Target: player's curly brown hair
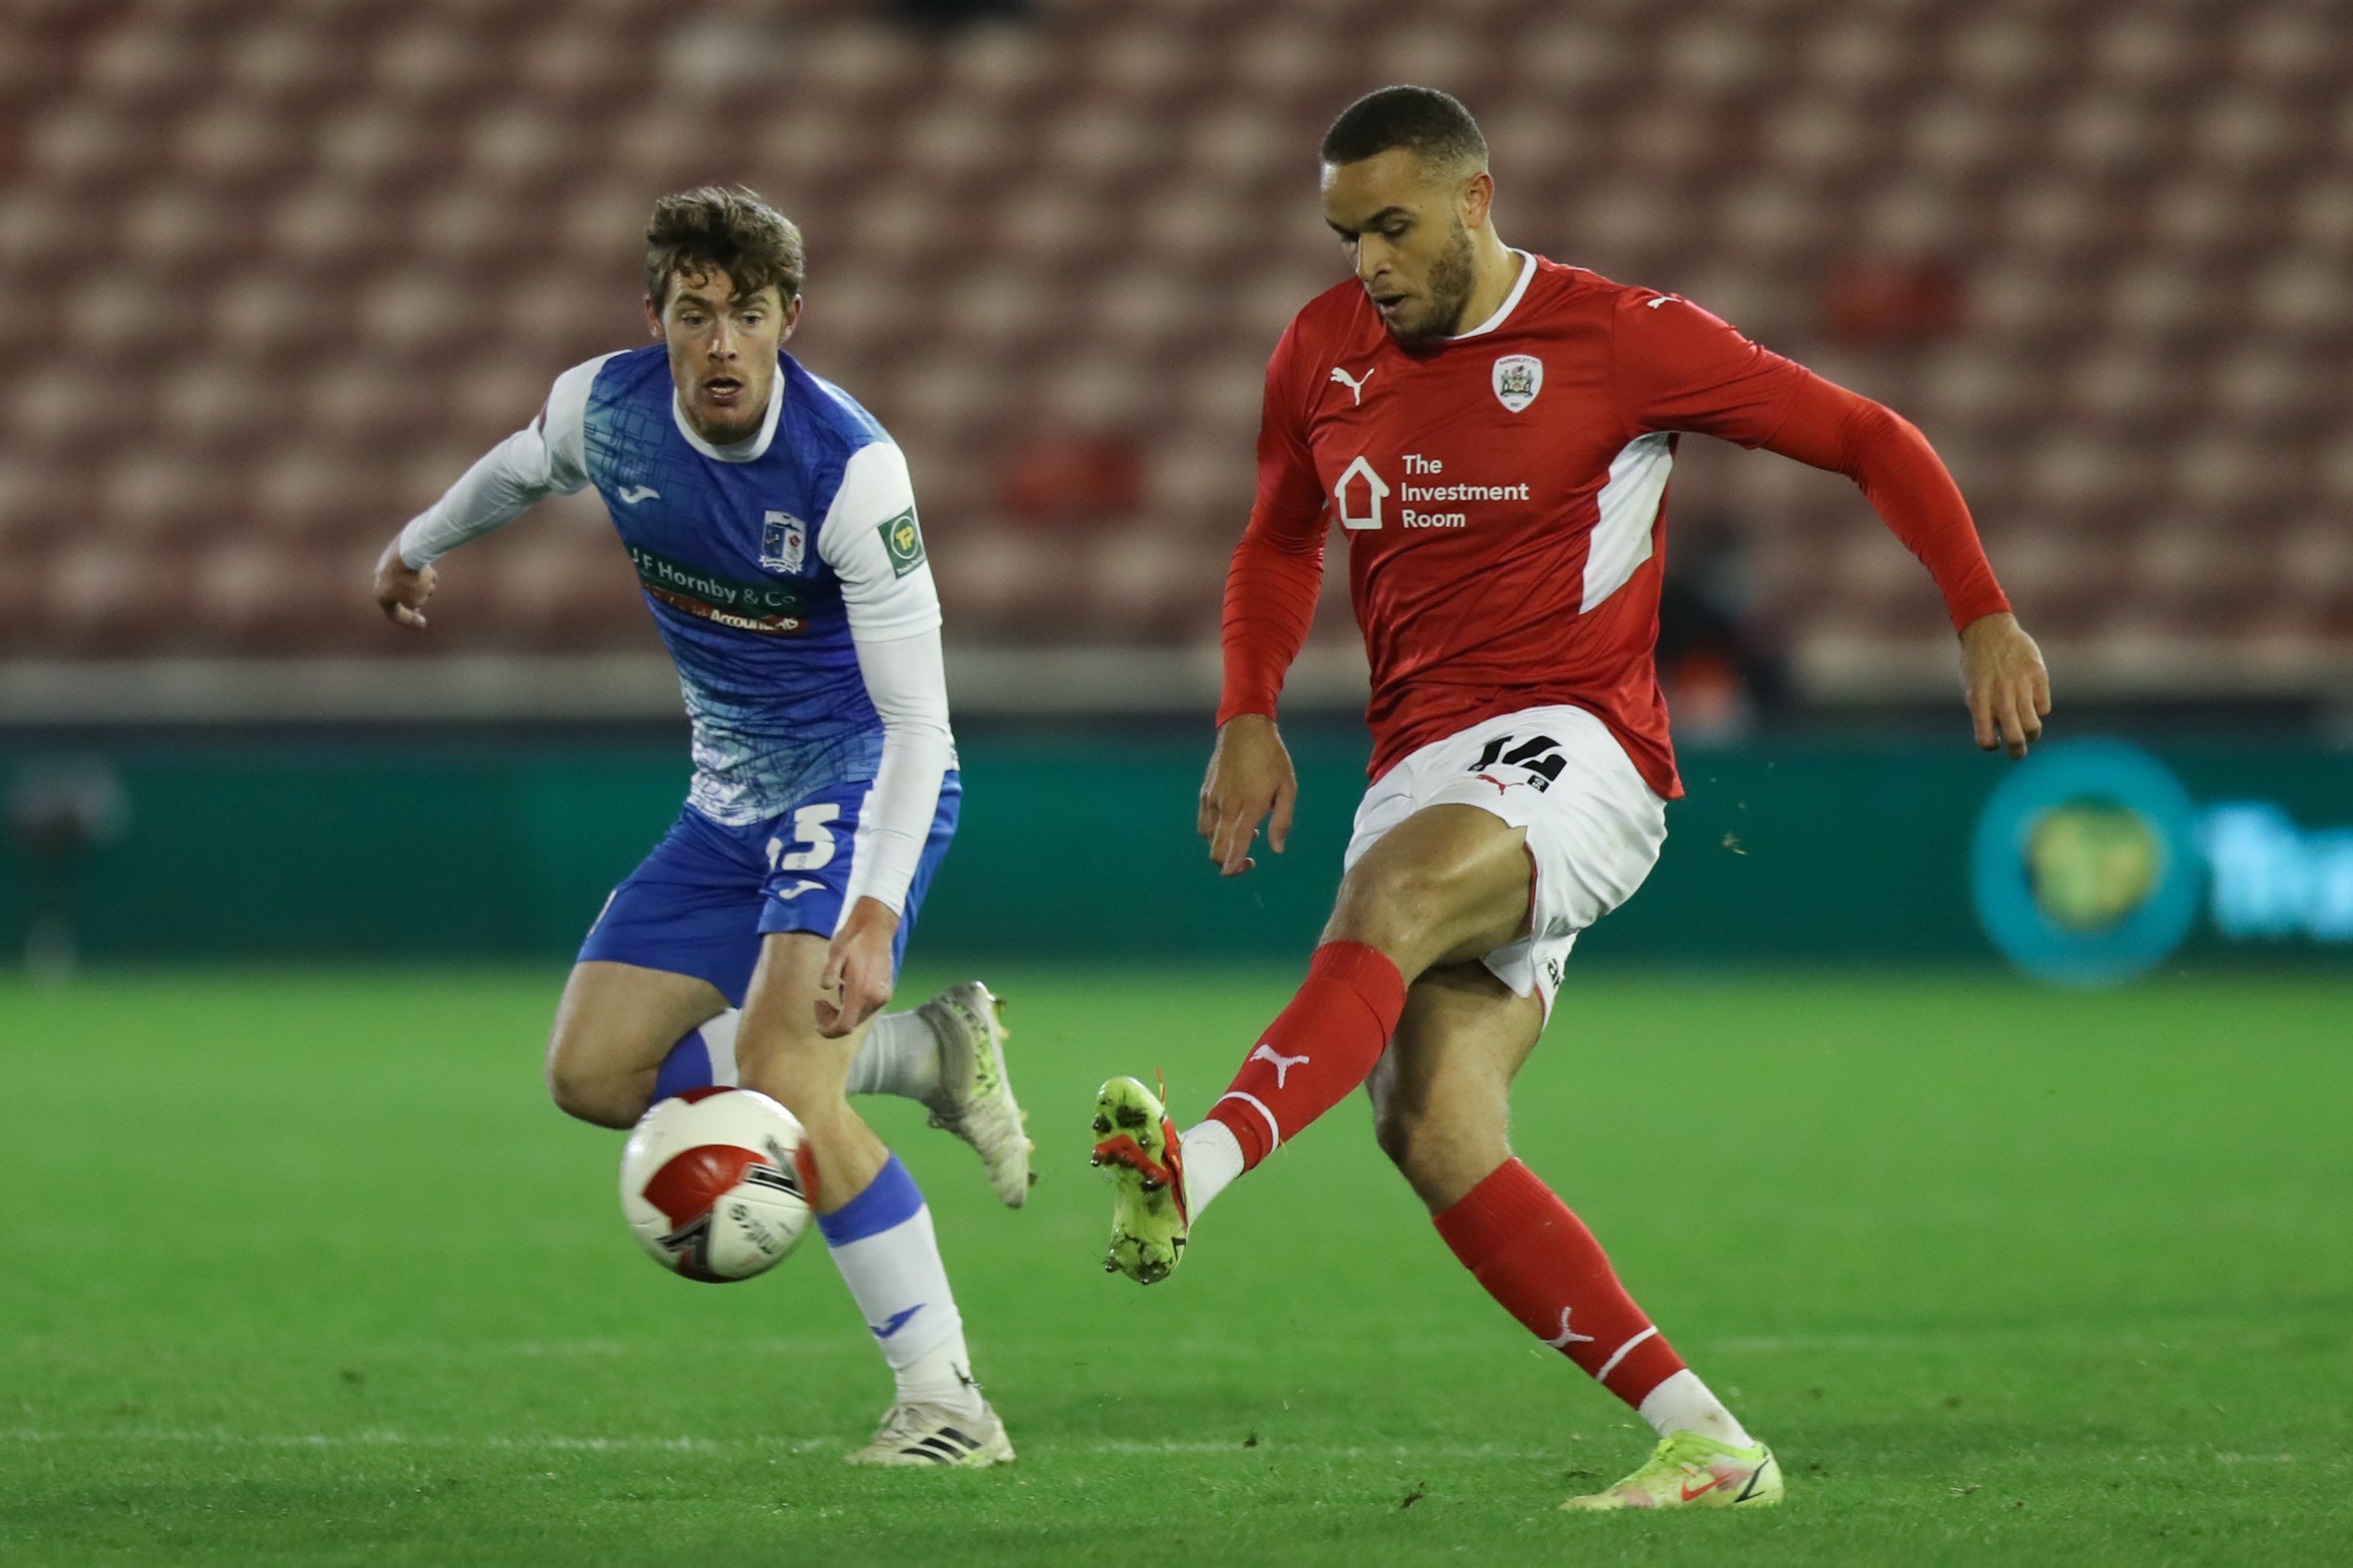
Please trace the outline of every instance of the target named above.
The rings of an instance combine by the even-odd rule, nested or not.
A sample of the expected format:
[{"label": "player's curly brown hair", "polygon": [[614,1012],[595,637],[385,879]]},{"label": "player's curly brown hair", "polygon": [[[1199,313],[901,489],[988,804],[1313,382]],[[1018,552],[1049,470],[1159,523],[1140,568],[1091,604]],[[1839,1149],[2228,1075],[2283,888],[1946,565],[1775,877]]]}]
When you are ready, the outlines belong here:
[{"label": "player's curly brown hair", "polygon": [[774,284],[787,302],[798,293],[805,278],[806,258],[802,236],[797,226],[748,187],[705,186],[662,196],[656,204],[646,234],[647,296],[658,310],[666,304],[670,283],[682,272],[724,271],[740,298]]}]

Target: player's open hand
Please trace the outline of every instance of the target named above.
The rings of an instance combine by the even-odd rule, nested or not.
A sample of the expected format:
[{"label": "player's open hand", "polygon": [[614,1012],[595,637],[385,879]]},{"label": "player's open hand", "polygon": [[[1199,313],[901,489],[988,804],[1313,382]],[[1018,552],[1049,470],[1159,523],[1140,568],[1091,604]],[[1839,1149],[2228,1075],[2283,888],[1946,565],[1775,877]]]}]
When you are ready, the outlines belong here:
[{"label": "player's open hand", "polygon": [[1241,713],[1220,727],[1199,797],[1197,830],[1208,843],[1208,853],[1225,877],[1238,876],[1254,868],[1249,850],[1261,821],[1266,821],[1269,846],[1276,854],[1284,851],[1298,790],[1293,766],[1271,717]]},{"label": "player's open hand", "polygon": [[387,618],[396,625],[420,628],[427,625],[421,608],[436,589],[437,574],[431,564],[413,570],[401,559],[396,538],[381,554],[375,568],[375,597]]},{"label": "player's open hand", "polygon": [[1982,750],[2004,749],[2013,760],[2026,756],[2030,743],[2040,739],[2051,704],[2049,675],[2036,643],[2019,625],[2014,616],[2006,612],[1984,616],[1970,623],[1961,635],[1967,700],[1973,721],[1977,743]]},{"label": "player's open hand", "polygon": [[842,1038],[852,1033],[888,1003],[893,992],[893,947],[900,917],[877,900],[861,897],[830,943],[826,967],[820,978],[816,1011],[819,1033],[829,1038]]}]

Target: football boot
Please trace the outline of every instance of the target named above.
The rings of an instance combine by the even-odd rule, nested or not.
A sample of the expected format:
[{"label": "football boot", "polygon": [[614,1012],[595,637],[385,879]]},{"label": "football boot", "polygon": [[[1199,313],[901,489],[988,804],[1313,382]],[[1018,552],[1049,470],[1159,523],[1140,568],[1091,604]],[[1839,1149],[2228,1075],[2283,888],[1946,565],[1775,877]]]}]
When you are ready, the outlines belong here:
[{"label": "football boot", "polygon": [[866,1446],[845,1456],[845,1463],[864,1466],[977,1468],[1012,1462],[1016,1457],[1000,1418],[985,1402],[976,1415],[944,1404],[903,1404],[893,1405],[885,1415],[874,1436]]},{"label": "football boot", "polygon": [[1090,1163],[1104,1171],[1115,1192],[1112,1239],[1103,1268],[1147,1285],[1165,1279],[1181,1259],[1190,1228],[1179,1140],[1159,1097],[1136,1079],[1119,1076],[1102,1085],[1092,1126],[1095,1138]]},{"label": "football boot", "polygon": [[1005,1004],[976,980],[944,991],[916,1009],[940,1041],[940,1089],[925,1102],[931,1111],[930,1124],[963,1139],[980,1155],[995,1194],[1008,1207],[1022,1207],[1035,1178],[1029,1168],[1034,1145],[1023,1128],[1026,1118],[1011,1089],[1003,1047],[1008,1033],[1001,1021]]},{"label": "football boot", "polygon": [[1560,1508],[1572,1510],[1672,1508],[1760,1508],[1778,1505],[1785,1495],[1781,1468],[1769,1449],[1761,1443],[1735,1447],[1698,1433],[1674,1432],[1660,1442],[1644,1466],[1599,1492],[1568,1499]]}]

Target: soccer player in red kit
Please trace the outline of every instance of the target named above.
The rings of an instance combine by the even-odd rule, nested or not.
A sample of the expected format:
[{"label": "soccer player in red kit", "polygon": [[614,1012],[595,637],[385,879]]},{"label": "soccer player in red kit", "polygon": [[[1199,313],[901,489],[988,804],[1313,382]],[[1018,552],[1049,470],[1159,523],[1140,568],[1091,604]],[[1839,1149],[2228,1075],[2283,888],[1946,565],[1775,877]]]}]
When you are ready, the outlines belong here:
[{"label": "soccer player in red kit", "polygon": [[1369,1087],[1378,1138],[1464,1266],[1523,1325],[1641,1414],[1661,1438],[1647,1464],[1571,1508],[1770,1506],[1782,1495],[1781,1468],[1684,1363],[1621,1285],[1594,1237],[1508,1147],[1507,1089],[1541,1034],[1574,936],[1634,892],[1660,852],[1666,802],[1681,794],[1654,662],[1665,490],[1678,432],[1699,431],[1848,475],[1933,575],[1951,613],[1978,744],[2022,757],[2049,708],[2047,672],[1994,579],[1960,494],[1920,433],[1894,414],[1756,345],[1690,302],[1508,248],[1494,231],[1485,140],[1460,102],[1428,89],[1393,86],[1348,107],[1322,143],[1323,211],[1355,265],[1355,278],[1307,303],[1276,346],[1267,373],[1255,506],[1227,581],[1219,732],[1200,795],[1198,827],[1223,875],[1245,873],[1260,823],[1282,849],[1297,786],[1273,718],[1282,680],[1310,627],[1331,517],[1345,534],[1352,599],[1371,661],[1372,786],[1359,808],[1336,904],[1298,994],[1254,1044],[1230,1087],[1181,1138],[1142,1082],[1115,1078],[1098,1099],[1094,1154],[1116,1189],[1109,1268],[1151,1284],[1178,1263],[1191,1226],[1221,1190],[1358,1086]]}]

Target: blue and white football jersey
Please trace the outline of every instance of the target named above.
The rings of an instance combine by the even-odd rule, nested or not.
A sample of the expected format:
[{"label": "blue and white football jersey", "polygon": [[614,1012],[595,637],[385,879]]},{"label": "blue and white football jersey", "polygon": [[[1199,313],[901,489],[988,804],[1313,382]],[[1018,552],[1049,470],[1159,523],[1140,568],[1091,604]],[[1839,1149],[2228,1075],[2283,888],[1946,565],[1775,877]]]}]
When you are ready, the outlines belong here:
[{"label": "blue and white football jersey", "polygon": [[688,804],[723,824],[755,823],[824,788],[875,776],[883,731],[860,675],[850,623],[869,640],[911,636],[938,626],[939,612],[903,457],[879,424],[848,395],[784,354],[761,433],[726,448],[696,436],[679,412],[664,346],[654,344],[594,360],[559,376],[540,420],[514,442],[538,436],[543,467],[545,487],[570,493],[593,483],[606,502],[681,678],[697,769]]}]

